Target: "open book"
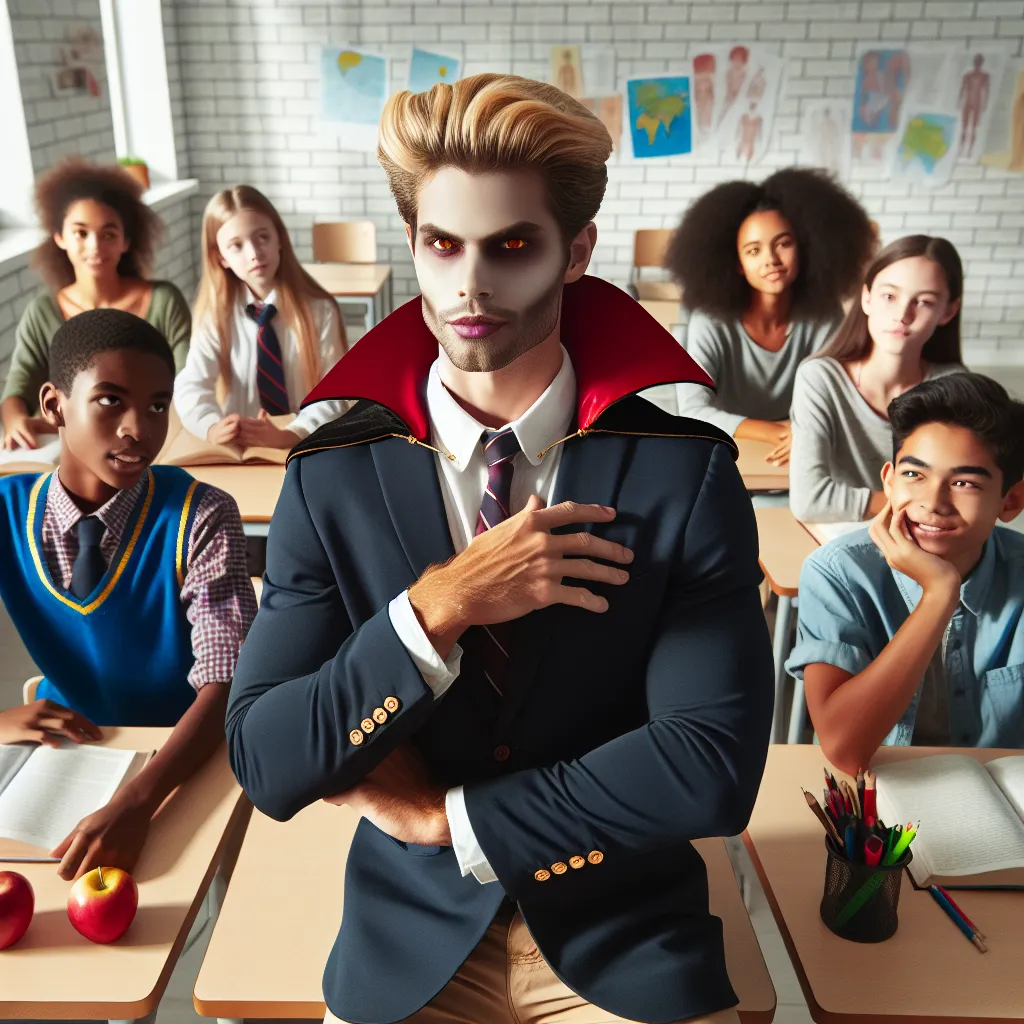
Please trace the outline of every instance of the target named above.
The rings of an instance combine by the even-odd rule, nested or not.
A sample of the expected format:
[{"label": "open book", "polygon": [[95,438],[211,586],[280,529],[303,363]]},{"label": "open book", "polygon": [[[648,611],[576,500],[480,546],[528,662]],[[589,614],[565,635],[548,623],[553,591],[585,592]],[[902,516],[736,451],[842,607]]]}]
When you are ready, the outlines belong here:
[{"label": "open book", "polygon": [[950,754],[906,760],[877,767],[877,806],[880,820],[889,826],[920,821],[920,830],[913,844],[913,858],[908,870],[919,887],[936,884],[954,888],[1024,888],[1024,755],[1002,757],[983,764],[965,755]]},{"label": "open book", "polygon": [[56,467],[60,453],[60,440],[57,435],[45,434],[38,438],[38,447],[34,449],[19,448],[11,450],[0,449],[0,474],[25,473],[48,473]]},{"label": "open book", "polygon": [[[158,463],[185,467],[207,465],[263,463],[284,465],[288,455],[288,449],[261,447],[242,448],[235,446],[213,444],[194,435],[183,427],[174,432],[169,430],[167,443],[157,459]],[[271,421],[279,428],[284,429],[295,419],[293,414],[270,417]]]},{"label": "open book", "polygon": [[46,859],[49,852],[61,842],[83,818],[104,806],[118,790],[143,767],[153,752],[117,749],[90,745],[78,745],[69,740],[59,748],[30,744],[0,744],[0,862],[6,857]]}]

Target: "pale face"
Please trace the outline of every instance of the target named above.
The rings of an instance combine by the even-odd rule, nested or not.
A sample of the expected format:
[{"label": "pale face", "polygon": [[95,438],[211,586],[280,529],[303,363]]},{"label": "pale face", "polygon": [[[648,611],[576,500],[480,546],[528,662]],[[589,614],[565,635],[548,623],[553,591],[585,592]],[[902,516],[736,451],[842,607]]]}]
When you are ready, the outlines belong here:
[{"label": "pale face", "polygon": [[280,237],[271,219],[264,214],[250,210],[242,210],[223,224],[218,231],[216,238],[222,266],[229,269],[261,299],[266,297],[273,288],[280,263]]},{"label": "pale face", "polygon": [[559,325],[563,285],[581,277],[587,267],[597,231],[590,224],[569,244],[563,239],[557,222],[547,206],[546,184],[540,175],[530,171],[499,171],[476,175],[453,167],[444,167],[421,186],[418,197],[416,235],[409,240],[422,297],[423,318],[453,365],[466,372],[491,372],[503,368],[547,339]]},{"label": "pale face", "polygon": [[798,249],[795,232],[789,221],[778,211],[769,210],[753,213],[744,220],[738,233],[737,242],[741,271],[752,288],[761,292],[778,295],[792,287],[799,271]]},{"label": "pale face", "polygon": [[960,302],[950,300],[945,273],[938,264],[923,255],[898,261],[880,270],[869,288],[865,286],[862,293],[862,308],[868,319],[868,330],[875,346],[885,352],[897,356],[910,352],[920,352],[938,326],[948,323],[956,314]]},{"label": "pale face", "polygon": [[989,448],[968,428],[944,423],[929,423],[921,426],[907,437],[896,457],[896,462],[886,464],[882,475],[884,490],[895,512],[905,507],[910,533],[922,549],[952,562],[962,562],[968,567],[980,554],[981,547],[998,520],[1009,521],[1017,515],[1024,500],[1024,485],[1018,483],[1004,495],[1002,474]]},{"label": "pale face", "polygon": [[66,211],[61,231],[54,235],[54,241],[68,256],[77,280],[92,279],[115,275],[120,259],[130,248],[120,216],[109,206],[91,199],[82,199],[71,203]]}]

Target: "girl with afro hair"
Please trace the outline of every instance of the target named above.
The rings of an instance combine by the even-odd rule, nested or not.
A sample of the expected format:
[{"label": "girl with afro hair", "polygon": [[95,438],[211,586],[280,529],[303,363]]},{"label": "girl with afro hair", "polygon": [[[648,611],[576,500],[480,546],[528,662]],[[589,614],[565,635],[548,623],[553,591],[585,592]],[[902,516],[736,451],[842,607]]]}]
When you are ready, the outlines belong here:
[{"label": "girl with afro hair", "polygon": [[788,463],[791,439],[789,412],[797,365],[824,345],[842,321],[842,302],[856,287],[876,245],[876,229],[859,203],[825,172],[792,167],[776,172],[760,184],[743,181],[724,182],[693,202],[669,245],[666,265],[683,289],[683,302],[691,311],[685,347],[716,383],[715,394],[698,385],[678,385],[679,413],[714,423],[733,436],[772,443],[768,460],[778,464]]}]

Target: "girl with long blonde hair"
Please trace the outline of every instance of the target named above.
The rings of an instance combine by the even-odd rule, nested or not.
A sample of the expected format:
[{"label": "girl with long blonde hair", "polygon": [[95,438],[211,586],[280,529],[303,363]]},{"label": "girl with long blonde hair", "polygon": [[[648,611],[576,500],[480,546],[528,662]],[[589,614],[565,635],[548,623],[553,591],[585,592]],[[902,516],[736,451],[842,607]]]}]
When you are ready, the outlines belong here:
[{"label": "girl with long blonde hair", "polygon": [[[202,274],[194,314],[194,329],[188,360],[175,385],[175,405],[184,427],[197,436],[218,444],[289,448],[344,411],[343,402],[321,402],[297,412],[305,396],[348,348],[343,325],[335,300],[300,266],[284,223],[273,205],[255,187],[240,185],[216,194],[207,204],[202,223]],[[276,426],[271,416],[298,413],[285,427]],[[223,385],[223,399],[218,400],[218,381]]]}]

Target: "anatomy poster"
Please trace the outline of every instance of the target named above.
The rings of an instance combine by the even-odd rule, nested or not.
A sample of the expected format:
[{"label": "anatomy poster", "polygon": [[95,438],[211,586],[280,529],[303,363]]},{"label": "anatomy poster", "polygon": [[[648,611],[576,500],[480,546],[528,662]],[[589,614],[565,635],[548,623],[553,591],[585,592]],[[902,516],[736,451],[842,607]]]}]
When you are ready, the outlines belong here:
[{"label": "anatomy poster", "polygon": [[960,118],[961,130],[957,148],[960,160],[973,163],[979,162],[983,152],[999,94],[1007,59],[1005,51],[976,50],[957,57],[961,60],[952,81],[957,91],[956,105]]},{"label": "anatomy poster", "polygon": [[569,95],[578,99],[585,95],[580,45],[561,45],[552,47],[550,53],[551,75],[551,83]]},{"label": "anatomy poster", "polygon": [[598,117],[605,126],[611,136],[614,149],[616,151],[621,150],[621,144],[623,120],[623,103],[621,95],[583,98],[579,101]]},{"label": "anatomy poster", "polygon": [[1006,67],[995,101],[981,162],[987,166],[1007,171],[1024,172],[1024,62],[1014,61]]},{"label": "anatomy poster", "polygon": [[848,181],[850,172],[850,151],[851,145],[850,128],[853,104],[847,99],[814,99],[805,101],[803,109],[802,126],[803,143],[800,161],[805,165],[824,169],[841,181]]},{"label": "anatomy poster", "polygon": [[853,159],[865,163],[879,165],[885,162],[893,139],[900,125],[903,105],[911,74],[910,54],[904,49],[868,47],[858,55],[851,125]]},{"label": "anatomy poster", "polygon": [[760,161],[769,148],[777,102],[783,75],[783,63],[780,57],[751,47],[747,54],[746,73],[736,96],[732,98],[728,80],[729,69],[726,73],[726,89],[724,100],[728,102],[728,109],[720,121],[717,133],[723,164],[747,167]]},{"label": "anatomy poster", "polygon": [[693,139],[695,151],[713,150],[717,156],[718,145],[717,131],[725,101],[725,78],[729,62],[730,47],[709,47],[702,49],[693,56],[691,63],[691,74],[693,105]]}]

